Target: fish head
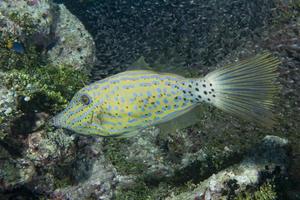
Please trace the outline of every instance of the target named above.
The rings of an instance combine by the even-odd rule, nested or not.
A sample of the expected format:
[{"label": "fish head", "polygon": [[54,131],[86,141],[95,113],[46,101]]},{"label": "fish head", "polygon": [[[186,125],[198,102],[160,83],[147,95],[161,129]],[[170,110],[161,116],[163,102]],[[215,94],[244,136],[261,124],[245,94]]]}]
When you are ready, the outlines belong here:
[{"label": "fish head", "polygon": [[92,91],[85,87],[76,93],[70,102],[64,110],[52,118],[49,123],[53,126],[60,128],[64,128],[73,131],[77,133],[88,135],[94,134],[98,134],[101,130],[97,130],[102,126],[92,127],[94,121],[97,109],[99,109],[95,107],[99,104],[96,104],[95,98]]}]

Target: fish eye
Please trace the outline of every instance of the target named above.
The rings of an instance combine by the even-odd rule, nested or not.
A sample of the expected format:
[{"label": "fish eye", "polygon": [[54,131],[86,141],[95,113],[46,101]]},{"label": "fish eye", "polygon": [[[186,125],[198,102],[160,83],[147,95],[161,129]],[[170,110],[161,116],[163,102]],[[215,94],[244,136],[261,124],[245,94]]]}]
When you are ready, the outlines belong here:
[{"label": "fish eye", "polygon": [[81,103],[84,105],[89,105],[91,101],[89,97],[88,96],[84,94],[84,96],[83,94],[80,98]]}]

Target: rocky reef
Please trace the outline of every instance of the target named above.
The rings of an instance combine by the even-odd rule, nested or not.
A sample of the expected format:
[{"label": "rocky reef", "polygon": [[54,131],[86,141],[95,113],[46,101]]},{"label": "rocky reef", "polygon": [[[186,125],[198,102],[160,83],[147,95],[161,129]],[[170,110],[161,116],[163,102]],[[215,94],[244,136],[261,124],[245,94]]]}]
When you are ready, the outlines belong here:
[{"label": "rocky reef", "polygon": [[[221,171],[216,174],[214,174],[210,177],[196,186],[194,190],[182,193],[177,196],[166,198],[170,200],[191,199],[226,199],[226,197],[234,197],[234,194],[243,191],[250,187],[255,187],[265,180],[269,176],[274,176],[273,179],[287,173],[288,160],[287,151],[287,145],[288,141],[275,136],[266,136],[258,146],[248,153],[251,154],[240,163],[232,166]],[[266,199],[276,199],[276,192],[272,192]],[[242,198],[242,194],[241,196],[236,198]],[[268,196],[268,193],[264,194]]]},{"label": "rocky reef", "polygon": [[[300,107],[300,72],[298,68],[300,57],[300,5],[298,1],[265,0],[261,1],[205,1],[199,0],[178,2],[166,1],[96,1],[68,0],[55,2],[44,0],[1,0],[0,5],[0,132],[0,199],[115,199],[119,200],[162,199],[206,199],[257,199],[300,199],[300,192],[300,137],[299,133]],[[123,139],[80,136],[68,131],[49,127],[46,121],[53,115],[64,108],[75,92],[90,81],[114,74],[138,63],[138,58],[143,58],[154,70],[178,73],[191,77],[201,76],[218,67],[255,54],[264,50],[268,50],[282,61],[279,71],[279,81],[282,87],[277,103],[276,111],[278,122],[273,129],[266,129],[230,116],[214,108],[203,105],[189,118],[197,119],[192,125],[183,129],[174,125],[187,122],[187,116],[163,127],[151,127],[134,137]]]},{"label": "rocky reef", "polygon": [[[71,162],[75,157],[75,140],[73,136],[69,136],[60,130],[52,130],[44,124],[50,115],[65,107],[75,92],[86,83],[95,59],[95,45],[93,39],[79,20],[63,7],[46,0],[29,1],[28,0],[0,1],[0,22],[1,26],[0,33],[1,42],[0,49],[0,79],[0,152],[1,163],[0,172],[0,197],[5,199],[14,197],[3,195],[7,192],[22,197],[22,193],[14,192],[15,190],[22,191],[28,190],[23,186],[30,185],[33,181],[42,179],[47,181],[54,176],[52,172],[57,163]],[[47,188],[46,184],[43,185],[38,181],[34,191],[38,192],[42,187]],[[72,31],[76,23],[77,32]],[[60,49],[58,55],[56,49]],[[39,177],[39,173],[44,174]]]}]

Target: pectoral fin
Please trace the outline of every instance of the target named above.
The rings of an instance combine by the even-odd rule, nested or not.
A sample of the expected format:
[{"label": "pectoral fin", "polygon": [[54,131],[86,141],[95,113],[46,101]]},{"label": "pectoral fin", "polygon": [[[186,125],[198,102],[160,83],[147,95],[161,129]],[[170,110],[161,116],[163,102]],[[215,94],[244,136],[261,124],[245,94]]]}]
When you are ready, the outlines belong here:
[{"label": "pectoral fin", "polygon": [[91,122],[89,123],[95,123],[101,125],[103,122],[103,120],[101,112],[97,112],[93,111],[92,113]]},{"label": "pectoral fin", "polygon": [[166,134],[174,132],[176,132],[176,130],[180,130],[181,129],[186,128],[197,123],[198,122],[200,118],[199,113],[201,113],[199,110],[199,106],[195,107],[181,115],[169,121],[159,124],[156,125],[160,130],[162,133]]}]

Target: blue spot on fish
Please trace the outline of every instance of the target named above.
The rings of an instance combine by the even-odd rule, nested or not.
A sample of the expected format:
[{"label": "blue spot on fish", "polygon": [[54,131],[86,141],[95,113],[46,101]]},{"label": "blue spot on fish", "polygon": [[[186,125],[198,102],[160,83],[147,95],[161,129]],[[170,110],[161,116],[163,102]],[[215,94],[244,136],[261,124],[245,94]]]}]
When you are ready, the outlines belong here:
[{"label": "blue spot on fish", "polygon": [[93,87],[93,89],[98,89],[99,87],[98,83],[97,85],[96,83]]},{"label": "blue spot on fish", "polygon": [[139,85],[143,87],[151,86],[151,83],[140,83]]},{"label": "blue spot on fish", "polygon": [[113,80],[109,82],[112,84],[114,84],[120,82],[119,80]]},{"label": "blue spot on fish", "polygon": [[132,85],[126,85],[122,86],[123,89],[127,89],[134,88],[134,86]]},{"label": "blue spot on fish", "polygon": [[159,81],[154,81],[152,82],[154,85],[158,85],[159,83]]},{"label": "blue spot on fish", "polygon": [[105,90],[109,88],[109,87],[110,86],[106,85],[102,87],[101,86],[101,90]]},{"label": "blue spot on fish", "polygon": [[135,99],[134,98],[130,98],[130,102],[133,103]]},{"label": "blue spot on fish", "polygon": [[137,121],[137,119],[132,119],[127,121],[130,123],[132,123]]},{"label": "blue spot on fish", "polygon": [[174,100],[175,102],[179,102],[181,99],[180,95],[179,97],[175,98]]},{"label": "blue spot on fish", "polygon": [[152,114],[150,113],[146,114],[145,114],[141,117],[143,118],[147,118],[152,116]]},{"label": "blue spot on fish", "polygon": [[149,106],[149,109],[152,110],[156,108],[157,107],[154,103],[152,106]]}]

